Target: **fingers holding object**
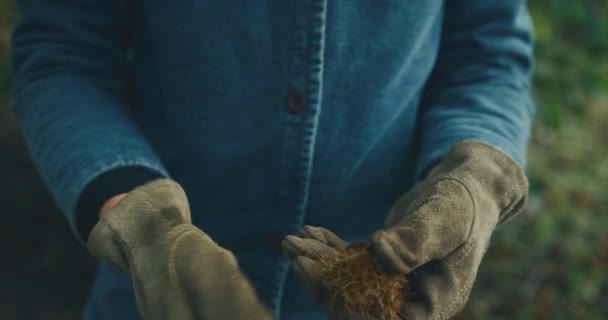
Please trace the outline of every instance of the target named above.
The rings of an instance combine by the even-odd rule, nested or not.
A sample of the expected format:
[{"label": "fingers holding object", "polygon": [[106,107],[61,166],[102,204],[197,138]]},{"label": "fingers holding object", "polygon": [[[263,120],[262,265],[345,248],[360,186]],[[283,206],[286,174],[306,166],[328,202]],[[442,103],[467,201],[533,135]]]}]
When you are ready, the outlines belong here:
[{"label": "fingers holding object", "polygon": [[302,285],[305,289],[314,299],[318,303],[323,302],[324,288],[318,277],[320,272],[318,262],[305,256],[298,256],[292,260],[292,269]]},{"label": "fingers holding object", "polygon": [[[360,317],[357,317],[345,310],[344,306],[340,303],[331,304],[329,292],[319,279],[320,268],[318,262],[307,257],[299,256],[293,260],[292,269],[300,282],[316,303],[329,315],[331,319],[340,320],[364,320]],[[374,320],[372,319],[365,319],[368,320]]]},{"label": "fingers holding object", "polygon": [[327,229],[320,227],[316,227],[307,225],[302,228],[299,232],[299,236],[303,238],[315,239],[340,251],[345,250],[349,243],[343,240],[334,233]]},{"label": "fingers holding object", "polygon": [[282,250],[290,259],[294,259],[301,256],[316,260],[322,255],[337,253],[336,249],[324,243],[314,239],[305,238],[301,238],[293,235],[288,235],[290,236],[285,237],[281,243]]}]

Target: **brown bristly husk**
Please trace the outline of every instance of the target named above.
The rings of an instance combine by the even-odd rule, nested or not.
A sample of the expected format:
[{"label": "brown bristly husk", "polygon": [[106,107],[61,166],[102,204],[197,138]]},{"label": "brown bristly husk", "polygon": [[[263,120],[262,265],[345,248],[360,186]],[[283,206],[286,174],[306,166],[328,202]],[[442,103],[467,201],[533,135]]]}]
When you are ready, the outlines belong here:
[{"label": "brown bristly husk", "polygon": [[320,279],[329,292],[332,306],[338,301],[344,305],[347,310],[365,316],[370,316],[382,319],[395,319],[406,297],[406,277],[402,275],[391,275],[385,272],[378,260],[369,253],[366,246],[339,252],[335,254],[322,256],[319,261],[320,269]]}]

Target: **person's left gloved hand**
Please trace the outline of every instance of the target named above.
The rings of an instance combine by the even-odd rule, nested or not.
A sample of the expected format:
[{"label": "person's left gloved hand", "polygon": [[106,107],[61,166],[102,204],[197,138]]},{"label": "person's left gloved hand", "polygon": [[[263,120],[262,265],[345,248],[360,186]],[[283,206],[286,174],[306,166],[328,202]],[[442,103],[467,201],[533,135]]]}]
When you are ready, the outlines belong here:
[{"label": "person's left gloved hand", "polygon": [[[384,228],[373,234],[370,239],[370,251],[377,256],[388,272],[407,275],[412,296],[406,301],[401,312],[409,320],[429,319],[448,319],[461,310],[467,300],[483,256],[489,245],[491,235],[496,226],[522,211],[527,199],[528,183],[522,168],[513,160],[496,148],[480,142],[463,142],[454,146],[436,168],[432,174],[399,199],[388,214]],[[283,249],[291,257],[293,269],[309,292],[320,305],[324,307],[332,319],[348,319],[339,306],[328,310],[327,295],[319,281],[315,281],[318,256],[344,248],[347,244],[329,231],[321,228],[305,227],[300,233],[300,237],[288,236],[283,243]]]},{"label": "person's left gloved hand", "polygon": [[344,241],[332,232],[324,228],[309,226],[305,226],[298,232],[298,236],[290,235],[285,238],[281,244],[284,252],[290,259],[292,263],[292,268],[305,289],[329,316],[333,320],[379,320],[375,318],[366,317],[346,309],[340,301],[331,301],[330,294],[318,279],[319,269],[317,260],[321,256],[334,254],[338,251],[344,251],[349,249],[350,244]]}]

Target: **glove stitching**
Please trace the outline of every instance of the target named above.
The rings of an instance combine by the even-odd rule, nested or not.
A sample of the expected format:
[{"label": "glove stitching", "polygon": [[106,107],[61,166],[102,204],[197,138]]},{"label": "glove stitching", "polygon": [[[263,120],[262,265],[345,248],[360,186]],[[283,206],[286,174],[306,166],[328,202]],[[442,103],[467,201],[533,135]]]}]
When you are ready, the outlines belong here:
[{"label": "glove stitching", "polygon": [[[177,251],[176,249],[182,239],[186,236],[192,233],[196,233],[198,230],[190,230],[186,229],[176,236],[171,245],[169,249],[168,266],[169,283],[177,287],[175,291],[182,299],[179,300],[188,300],[189,296],[183,296],[184,289],[177,273],[177,268],[175,262],[175,255]],[[188,307],[188,311],[191,317],[193,317],[192,312],[194,311]],[[189,305],[193,305],[192,301],[190,301]]]},{"label": "glove stitching", "polygon": [[[434,186],[441,182],[445,181],[452,180],[463,186],[467,193],[471,201],[473,207],[472,212],[473,215],[470,227],[467,235],[463,243],[458,246],[454,250],[450,255],[454,252],[458,251],[464,244],[468,242],[471,237],[473,233],[473,229],[477,219],[477,205],[475,200],[469,187],[465,183],[454,177],[443,177],[431,182],[420,191],[419,195],[422,196],[430,189]],[[411,204],[409,204],[405,211],[406,214],[414,210],[413,208],[414,206],[417,208],[422,206],[428,202],[428,201],[418,204],[420,201],[413,200]],[[406,216],[405,214],[399,221],[401,222]],[[392,227],[400,223],[395,223]]]},{"label": "glove stitching", "polygon": [[472,215],[473,215],[471,223],[469,227],[469,231],[464,242],[453,251],[453,253],[457,251],[467,243],[468,243],[473,234],[473,230],[476,224],[477,220],[478,211],[477,208],[477,204],[473,195],[471,191],[467,185],[463,182],[456,178],[452,177],[443,178],[446,180],[453,180],[463,186],[469,196],[470,199],[472,204]]},{"label": "glove stitching", "polygon": [[[454,177],[448,177],[447,179],[451,179],[462,185],[465,189],[470,198],[472,205],[472,211],[473,215],[469,232],[464,242],[451,253],[442,259],[446,260],[457,254],[464,256],[468,256],[474,248],[474,246],[470,240],[474,232],[474,229],[478,219],[478,205],[469,187],[465,183]],[[460,309],[464,306],[473,286],[471,283],[464,298],[461,295],[457,300],[453,302],[451,310],[444,310],[440,314],[440,318],[445,318],[446,315],[453,314],[454,310]],[[454,266],[450,264],[442,264],[441,268],[446,268],[454,271]],[[479,267],[479,263],[475,263],[477,269]],[[478,273],[476,269],[474,273]]]},{"label": "glove stitching", "polygon": [[131,249],[127,242],[123,240],[118,231],[114,228],[112,224],[107,221],[102,221],[103,225],[108,228],[111,233],[113,242],[118,242],[117,245],[119,249],[118,251],[123,261],[121,261],[125,264],[124,268],[122,265],[116,263],[110,259],[104,259],[105,262],[109,264],[126,273],[130,274],[132,269],[131,266],[131,262],[132,258]]},{"label": "glove stitching", "polygon": [[197,232],[197,230],[185,230],[180,234],[178,234],[172,243],[169,249],[169,263],[168,268],[170,283],[174,284],[179,287],[177,291],[179,292],[183,292],[183,288],[181,283],[177,274],[177,270],[175,262],[176,249],[182,239],[189,234]]}]

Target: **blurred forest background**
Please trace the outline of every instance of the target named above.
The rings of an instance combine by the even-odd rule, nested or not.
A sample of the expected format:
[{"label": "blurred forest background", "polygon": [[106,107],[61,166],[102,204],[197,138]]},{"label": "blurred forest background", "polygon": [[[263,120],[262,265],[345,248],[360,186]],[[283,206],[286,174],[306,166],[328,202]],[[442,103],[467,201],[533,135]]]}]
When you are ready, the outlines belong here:
[{"label": "blurred forest background", "polygon": [[[536,70],[534,81],[534,95],[538,110],[530,150],[528,171],[532,188],[532,197],[525,215],[503,227],[496,233],[466,310],[457,318],[462,319],[608,319],[608,183],[608,2],[604,0],[536,0],[529,2],[537,31]],[[94,264],[70,234],[67,225],[53,204],[30,159],[9,107],[10,74],[9,45],[11,26],[16,17],[12,1],[1,0],[0,5],[0,304],[0,319],[78,319],[94,270]]]}]

